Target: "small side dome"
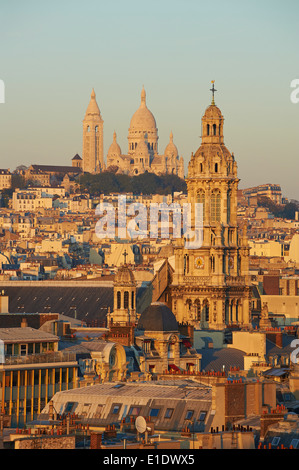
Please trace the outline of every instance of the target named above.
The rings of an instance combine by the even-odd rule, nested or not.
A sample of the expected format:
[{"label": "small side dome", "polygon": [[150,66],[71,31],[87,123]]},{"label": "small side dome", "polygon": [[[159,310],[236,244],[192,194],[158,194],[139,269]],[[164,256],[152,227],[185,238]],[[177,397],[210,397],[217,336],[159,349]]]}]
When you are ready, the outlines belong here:
[{"label": "small side dome", "polygon": [[135,280],[134,275],[131,269],[130,270],[127,266],[123,266],[119,268],[115,276],[114,280],[114,284],[122,285],[126,284],[125,285],[131,284],[129,285],[135,285]]},{"label": "small side dome", "polygon": [[145,309],[145,310],[141,315],[138,322],[138,329],[146,331],[152,331],[173,332],[178,331],[178,325],[175,316],[171,310],[163,303],[159,302],[155,302]]},{"label": "small side dome", "polygon": [[113,141],[109,148],[108,152],[108,156],[120,156],[121,154],[121,149],[118,143],[117,144],[116,132],[114,131],[113,137]]},{"label": "small side dome", "polygon": [[164,155],[167,156],[173,156],[176,158],[178,155],[178,150],[176,146],[173,142],[173,134],[171,131],[170,136],[170,140],[165,149]]},{"label": "small side dome", "polygon": [[223,117],[221,111],[217,106],[212,104],[213,105],[208,106],[203,117],[203,118],[210,119],[223,119]]}]

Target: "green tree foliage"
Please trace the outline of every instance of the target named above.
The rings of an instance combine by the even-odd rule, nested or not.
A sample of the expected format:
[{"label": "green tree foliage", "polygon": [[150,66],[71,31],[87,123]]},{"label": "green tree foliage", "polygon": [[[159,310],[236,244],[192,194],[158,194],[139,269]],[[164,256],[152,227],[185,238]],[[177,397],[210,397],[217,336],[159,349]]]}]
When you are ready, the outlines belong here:
[{"label": "green tree foliage", "polygon": [[135,194],[145,194],[143,195],[157,194],[166,195],[178,191],[186,192],[186,182],[182,179],[175,175],[163,175],[159,176],[155,174],[146,172],[136,176],[130,176],[122,174],[117,174],[107,171],[96,175],[86,173],[80,177],[80,181],[81,191],[86,191],[92,196],[96,196],[102,193],[107,194],[115,192],[122,193],[132,192]]},{"label": "green tree foliage", "polygon": [[269,198],[265,196],[262,196],[258,197],[258,206],[268,208],[270,212],[275,216],[273,217],[283,218],[293,220],[295,219],[295,212],[299,210],[299,209],[298,205],[294,202],[289,202],[283,205],[277,204]]}]

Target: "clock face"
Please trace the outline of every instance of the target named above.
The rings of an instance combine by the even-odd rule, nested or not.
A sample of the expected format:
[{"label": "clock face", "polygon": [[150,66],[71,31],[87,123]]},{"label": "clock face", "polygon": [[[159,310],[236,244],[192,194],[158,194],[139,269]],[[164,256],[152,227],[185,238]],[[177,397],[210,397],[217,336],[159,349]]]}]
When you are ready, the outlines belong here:
[{"label": "clock face", "polygon": [[195,268],[199,269],[203,269],[204,267],[204,258],[202,257],[196,257],[195,260]]}]

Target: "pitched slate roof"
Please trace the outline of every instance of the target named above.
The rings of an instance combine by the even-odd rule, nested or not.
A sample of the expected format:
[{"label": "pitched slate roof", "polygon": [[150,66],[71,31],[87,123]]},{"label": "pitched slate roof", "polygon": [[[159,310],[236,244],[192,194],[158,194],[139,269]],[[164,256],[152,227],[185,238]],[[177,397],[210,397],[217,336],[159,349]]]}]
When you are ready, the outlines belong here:
[{"label": "pitched slate roof", "polygon": [[48,284],[43,286],[40,282],[40,286],[35,284],[26,286],[22,285],[18,286],[17,282],[14,286],[4,287],[0,287],[9,298],[9,311],[15,313],[58,313],[75,319],[75,309],[77,320],[89,321],[96,320],[100,322],[105,322],[107,312],[109,306],[113,310],[113,287],[102,287],[100,283],[97,287],[90,287],[78,285],[69,287],[65,286],[61,287],[56,285],[52,286]]},{"label": "pitched slate roof", "polygon": [[232,367],[239,367],[242,371],[244,368],[244,360],[245,352],[238,349],[233,348],[211,349],[201,349],[200,352],[202,355],[201,365],[201,369],[207,371],[212,370],[216,372],[220,372],[223,371],[223,366],[225,366],[225,371],[227,371]]}]

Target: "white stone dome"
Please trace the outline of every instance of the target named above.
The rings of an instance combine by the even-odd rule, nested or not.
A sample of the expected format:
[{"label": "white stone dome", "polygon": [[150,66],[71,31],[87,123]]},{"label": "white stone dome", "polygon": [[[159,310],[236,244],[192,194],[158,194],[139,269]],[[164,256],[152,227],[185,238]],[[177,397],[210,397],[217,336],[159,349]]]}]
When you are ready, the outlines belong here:
[{"label": "white stone dome", "polygon": [[154,117],[151,111],[147,108],[146,103],[146,94],[143,86],[141,94],[141,102],[140,106],[133,116],[130,123],[130,130],[147,131],[152,130],[156,130],[156,122]]}]

